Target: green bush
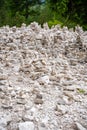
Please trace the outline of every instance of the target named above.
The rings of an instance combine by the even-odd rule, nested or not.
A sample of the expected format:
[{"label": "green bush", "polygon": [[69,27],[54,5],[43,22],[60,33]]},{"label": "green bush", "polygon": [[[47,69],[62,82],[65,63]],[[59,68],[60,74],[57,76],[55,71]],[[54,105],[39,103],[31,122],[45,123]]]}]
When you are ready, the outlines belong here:
[{"label": "green bush", "polygon": [[31,8],[30,12],[29,10],[30,14],[27,20],[26,19],[27,24],[29,24],[34,21],[35,21],[42,25],[47,22],[51,19],[53,18],[53,14],[49,8],[48,6],[44,5],[40,6],[35,7],[37,8]]},{"label": "green bush", "polygon": [[54,26],[58,24],[61,26],[63,25],[63,23],[55,19],[56,20],[50,20],[48,23],[49,27],[52,27],[54,24]]},{"label": "green bush", "polygon": [[22,23],[25,23],[25,17],[24,16],[19,14],[19,12],[16,12],[15,16],[12,18],[11,22],[11,26],[15,26],[15,25],[19,27],[20,27]]},{"label": "green bush", "polygon": [[40,14],[38,18],[38,22],[42,25],[47,22],[51,19],[53,18],[53,13],[49,8],[48,6],[45,6],[41,9]]}]

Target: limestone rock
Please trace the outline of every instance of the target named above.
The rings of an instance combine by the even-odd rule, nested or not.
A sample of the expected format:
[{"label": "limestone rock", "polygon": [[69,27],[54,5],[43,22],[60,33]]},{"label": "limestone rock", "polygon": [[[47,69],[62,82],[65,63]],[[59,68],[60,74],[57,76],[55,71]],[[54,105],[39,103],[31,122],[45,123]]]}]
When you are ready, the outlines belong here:
[{"label": "limestone rock", "polygon": [[80,123],[76,122],[76,126],[78,130],[87,130],[87,129],[83,127]]},{"label": "limestone rock", "polygon": [[[19,126],[19,130],[34,130],[34,126],[36,130],[65,130],[69,129],[71,130],[77,127],[78,130],[82,130],[86,129],[80,123],[75,125],[75,121],[83,122],[83,123],[86,128],[87,120],[87,116],[86,118],[87,112],[87,72],[87,31],[83,31],[83,29],[78,26],[73,29],[69,29],[66,27],[61,28],[59,25],[54,26],[51,28],[48,27],[47,23],[41,27],[38,23],[34,22],[27,26],[24,22],[21,27],[10,27],[7,25],[0,28],[0,130],[17,130]],[[79,93],[78,93],[77,89],[79,88]],[[80,91],[80,90],[85,90],[85,94],[84,91]],[[6,117],[12,117],[8,119]]]},{"label": "limestone rock", "polygon": [[35,104],[43,104],[43,100],[38,98],[37,97],[34,101]]},{"label": "limestone rock", "polygon": [[27,122],[19,123],[19,130],[34,130],[34,126],[33,122],[31,122],[25,121]]},{"label": "limestone rock", "polygon": [[66,114],[68,112],[65,106],[63,105],[56,105],[56,110],[62,114]]},{"label": "limestone rock", "polygon": [[36,96],[36,98],[42,99],[42,95],[38,93]]},{"label": "limestone rock", "polygon": [[7,129],[1,126],[0,125],[0,130],[7,130]]},{"label": "limestone rock", "polygon": [[25,105],[26,103],[25,99],[18,99],[17,102],[17,104],[20,104]]},{"label": "limestone rock", "polygon": [[26,114],[28,115],[25,114],[23,117],[23,121],[33,121],[34,119],[34,117],[30,115]]},{"label": "limestone rock", "polygon": [[3,104],[2,107],[2,108],[7,109],[12,109],[13,107],[11,105],[7,104]]}]

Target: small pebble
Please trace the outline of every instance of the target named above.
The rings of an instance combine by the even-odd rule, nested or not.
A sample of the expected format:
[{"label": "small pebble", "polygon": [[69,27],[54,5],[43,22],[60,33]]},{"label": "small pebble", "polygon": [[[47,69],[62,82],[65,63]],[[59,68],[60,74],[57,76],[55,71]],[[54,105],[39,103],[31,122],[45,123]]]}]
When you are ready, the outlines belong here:
[{"label": "small pebble", "polygon": [[37,97],[34,101],[35,104],[43,104],[43,100],[38,98]]},{"label": "small pebble", "polygon": [[42,99],[42,95],[41,94],[37,94],[36,97],[36,98],[41,99]]}]

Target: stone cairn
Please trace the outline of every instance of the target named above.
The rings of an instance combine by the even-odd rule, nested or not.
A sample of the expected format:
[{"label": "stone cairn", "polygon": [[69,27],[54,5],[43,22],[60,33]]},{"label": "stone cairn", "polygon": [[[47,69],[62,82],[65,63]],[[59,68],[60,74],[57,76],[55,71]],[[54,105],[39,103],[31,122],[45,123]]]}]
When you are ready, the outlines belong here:
[{"label": "stone cairn", "polygon": [[29,25],[23,24],[19,28],[15,26],[14,27],[4,26],[0,28],[0,130],[68,130],[66,129],[73,130],[87,130],[87,31],[83,31],[83,30],[80,26],[76,26],[75,29],[69,29],[66,27],[61,28],[59,24],[50,28],[48,26],[46,22],[42,27],[35,22],[34,22]]}]

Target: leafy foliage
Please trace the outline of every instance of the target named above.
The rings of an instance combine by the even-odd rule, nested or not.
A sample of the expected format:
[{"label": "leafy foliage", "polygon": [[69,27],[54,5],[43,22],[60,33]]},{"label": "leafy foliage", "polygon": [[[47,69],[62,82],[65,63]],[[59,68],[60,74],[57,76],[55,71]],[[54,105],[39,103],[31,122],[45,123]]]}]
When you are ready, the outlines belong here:
[{"label": "leafy foliage", "polygon": [[63,23],[55,19],[54,20],[50,20],[48,23],[49,27],[50,27],[54,26],[58,24],[62,26],[63,24]]},{"label": "leafy foliage", "polygon": [[50,8],[61,15],[61,17],[65,17],[63,18],[67,19],[67,23],[69,21],[76,23],[79,23],[81,26],[86,27],[87,27],[87,18],[86,20],[87,14],[87,9],[86,4],[87,6],[87,1],[85,0],[76,0],[78,1],[74,0],[48,0],[50,4]]},{"label": "leafy foliage", "polygon": [[78,92],[78,93],[83,94],[85,93],[85,90],[84,89],[80,89],[79,87]]},{"label": "leafy foliage", "polygon": [[0,26],[2,26],[6,24],[9,24],[11,26],[15,25],[20,26],[24,21],[27,25],[28,24],[31,22],[36,21],[40,23],[41,25],[47,21],[50,27],[53,25],[59,24],[63,26],[64,25],[69,27],[73,27],[77,24],[81,25],[85,29],[87,29],[87,9],[86,4],[87,6],[87,0],[53,0],[1,0],[0,3]]}]

